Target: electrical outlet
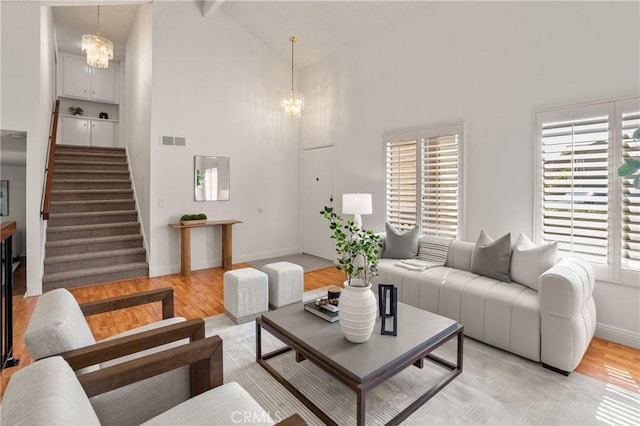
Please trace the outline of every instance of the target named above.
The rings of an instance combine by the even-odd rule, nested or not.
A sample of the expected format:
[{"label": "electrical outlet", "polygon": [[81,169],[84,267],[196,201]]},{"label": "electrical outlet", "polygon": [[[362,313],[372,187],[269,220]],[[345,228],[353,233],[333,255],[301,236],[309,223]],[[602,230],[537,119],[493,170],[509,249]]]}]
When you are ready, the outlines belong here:
[{"label": "electrical outlet", "polygon": [[160,197],[158,201],[158,206],[161,207],[166,207],[167,203],[167,201],[165,197]]}]

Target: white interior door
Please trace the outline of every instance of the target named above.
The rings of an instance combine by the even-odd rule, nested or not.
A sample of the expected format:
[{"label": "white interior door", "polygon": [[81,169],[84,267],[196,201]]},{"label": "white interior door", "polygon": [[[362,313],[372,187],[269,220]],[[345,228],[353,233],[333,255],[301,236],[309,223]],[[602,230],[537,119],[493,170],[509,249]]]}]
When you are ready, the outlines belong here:
[{"label": "white interior door", "polygon": [[333,261],[335,256],[335,249],[334,242],[330,237],[331,233],[328,221],[321,216],[320,212],[325,206],[333,207],[335,196],[335,155],[333,146],[308,149],[303,151],[303,176],[302,197],[303,241],[302,246],[303,252],[309,254]]}]

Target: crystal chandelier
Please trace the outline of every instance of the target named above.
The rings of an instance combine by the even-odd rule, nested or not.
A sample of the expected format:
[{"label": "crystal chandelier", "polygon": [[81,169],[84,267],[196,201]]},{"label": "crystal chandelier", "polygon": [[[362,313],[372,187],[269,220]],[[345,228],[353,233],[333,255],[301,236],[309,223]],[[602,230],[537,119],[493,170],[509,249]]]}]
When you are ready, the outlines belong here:
[{"label": "crystal chandelier", "polygon": [[294,35],[290,37],[291,45],[291,91],[284,95],[280,104],[283,107],[285,116],[293,118],[300,118],[301,112],[304,108],[304,96],[298,91],[294,91],[294,45],[297,41],[297,39]]},{"label": "crystal chandelier", "polygon": [[87,34],[82,36],[82,51],[87,53],[87,64],[92,67],[99,68],[108,68],[109,60],[113,58],[113,43],[109,40],[100,36],[100,6],[97,6],[97,35]]}]

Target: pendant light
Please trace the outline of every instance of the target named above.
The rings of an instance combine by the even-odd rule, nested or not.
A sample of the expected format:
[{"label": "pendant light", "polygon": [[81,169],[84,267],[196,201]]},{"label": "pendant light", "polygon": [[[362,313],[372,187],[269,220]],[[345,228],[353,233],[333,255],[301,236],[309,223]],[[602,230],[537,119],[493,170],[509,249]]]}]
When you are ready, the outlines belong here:
[{"label": "pendant light", "polygon": [[280,104],[283,107],[285,116],[293,118],[300,118],[302,110],[304,109],[304,96],[298,91],[294,91],[294,44],[298,41],[295,36],[290,36],[291,46],[291,91],[284,95]]},{"label": "pendant light", "polygon": [[99,68],[108,68],[109,60],[113,58],[113,44],[110,40],[100,36],[100,6],[97,6],[97,35],[87,34],[82,36],[82,51],[87,53],[87,64],[92,67]]}]

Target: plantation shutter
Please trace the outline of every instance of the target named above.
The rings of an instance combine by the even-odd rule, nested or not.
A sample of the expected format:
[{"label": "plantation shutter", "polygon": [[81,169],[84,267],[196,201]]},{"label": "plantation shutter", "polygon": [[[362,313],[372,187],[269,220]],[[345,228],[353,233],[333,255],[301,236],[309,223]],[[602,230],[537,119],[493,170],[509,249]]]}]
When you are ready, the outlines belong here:
[{"label": "plantation shutter", "polygon": [[397,228],[403,230],[413,228],[417,223],[416,213],[417,187],[417,141],[413,140],[388,142],[386,146],[386,220]]},{"label": "plantation shutter", "polygon": [[594,263],[606,264],[608,247],[608,192],[608,158],[610,149],[609,138],[609,117],[607,112],[560,121],[543,119],[541,129],[542,152],[543,208],[542,234],[545,241],[559,241],[559,251],[574,255]]},{"label": "plantation shutter", "polygon": [[460,137],[456,134],[441,136],[435,136],[423,139],[421,144],[422,154],[422,183],[421,218],[422,234],[448,238],[457,238],[458,232],[458,157],[459,151],[458,142]]},{"label": "plantation shutter", "polygon": [[[634,181],[633,177],[623,179],[622,188],[622,201],[621,266],[625,268],[640,270],[640,190],[633,186]],[[622,152],[623,158],[627,158],[640,159],[640,140],[634,140],[632,135],[636,129],[640,128],[640,111],[635,111],[631,113],[622,114]]]}]

